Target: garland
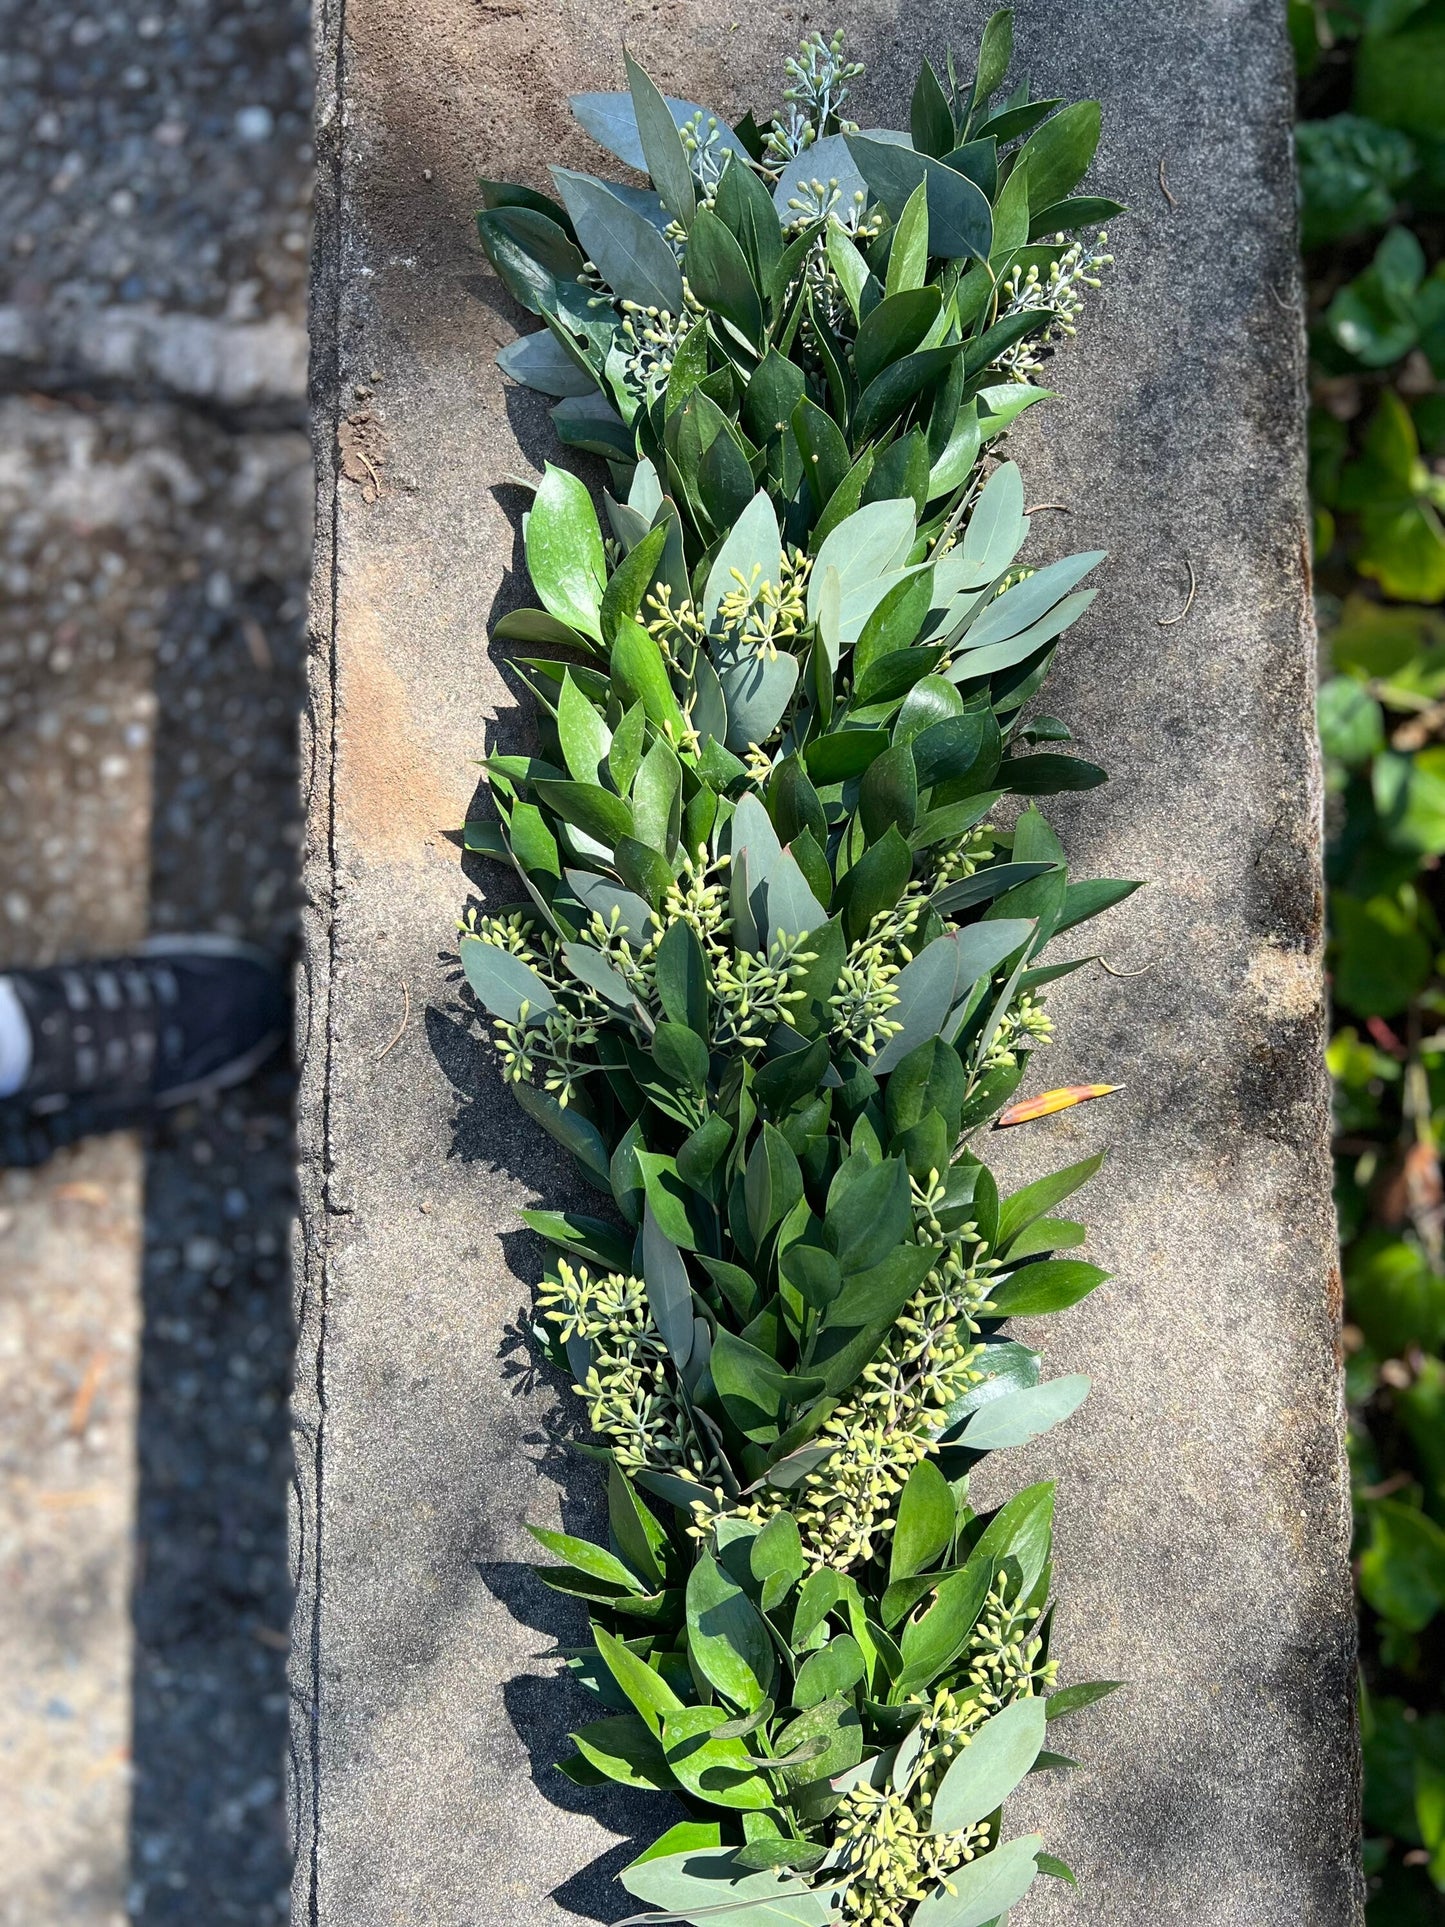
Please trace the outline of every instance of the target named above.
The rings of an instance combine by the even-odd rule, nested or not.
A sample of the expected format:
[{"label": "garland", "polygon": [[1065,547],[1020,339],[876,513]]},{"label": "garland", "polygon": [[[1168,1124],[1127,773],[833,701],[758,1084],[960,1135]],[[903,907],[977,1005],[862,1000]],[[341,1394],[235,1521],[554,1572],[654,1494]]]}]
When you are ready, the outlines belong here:
[{"label": "garland", "polygon": [[468,825],[466,847],[509,864],[527,900],[463,922],[460,955],[520,1106],[564,1145],[616,1215],[524,1212],[555,1253],[540,1291],[539,1343],[577,1384],[607,1476],[608,1543],[538,1529],[548,1584],[587,1603],[593,1643],[564,1657],[599,1705],[561,1769],[574,1781],[666,1790],[688,1812],[620,1876],[652,1921],[978,1927],[1018,1901],[1038,1871],[1073,1879],[1037,1836],[1001,1837],[1001,1804],[1028,1772],[1067,1763],[1046,1747],[1047,1723],[1112,1689],[1101,1681],[1058,1690],[1049,1646],[1052,1485],[1032,1485],[989,1516],[968,1503],[971,1468],[1070,1415],[1089,1381],[1041,1377],[1039,1354],[1002,1333],[1006,1320],[1072,1306],[1105,1274],[1070,1256],[1084,1229],[1049,1213],[1099,1168],[1093,1156],[1004,1199],[968,1141],[989,1123],[1045,1114],[1108,1088],[1076,1087],[1003,1110],[1049,1032],[1041,991],[1085,960],[1040,963],[1045,944],[1130,892],[1132,882],[1070,880],[1061,843],[1032,798],[1102,783],[1055,718],[1024,715],[1064,631],[1090,604],[1094,552],[1034,568],[1017,561],[1030,529],[1018,467],[994,459],[998,438],[1047,392],[1030,380],[1107,264],[1106,237],[1068,240],[1120,210],[1075,192],[1098,143],[1099,106],[1000,94],[1011,56],[1011,15],[989,21],[972,83],[922,65],[906,134],[859,130],[844,111],[861,69],[818,35],[789,63],[783,110],[766,128],[665,98],[629,57],[629,92],[575,98],[583,128],[652,185],[627,187],[554,167],[559,198],[487,180],[481,242],[510,292],[545,324],[498,357],[509,375],[550,395],[561,440],[610,464],[606,535],[583,481],[549,465],[525,522],[526,561],[542,607],[504,617],[496,638],[567,651],[520,661],[540,709],[538,753],[486,759],[499,822]]}]

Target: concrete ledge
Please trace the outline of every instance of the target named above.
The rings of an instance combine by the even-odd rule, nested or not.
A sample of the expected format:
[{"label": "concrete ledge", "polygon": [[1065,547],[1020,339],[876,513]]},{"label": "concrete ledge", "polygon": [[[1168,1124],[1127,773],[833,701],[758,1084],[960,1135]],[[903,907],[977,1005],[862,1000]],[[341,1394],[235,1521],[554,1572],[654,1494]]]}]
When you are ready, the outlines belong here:
[{"label": "concrete ledge", "polygon": [[[1132,1686],[1069,1733],[1085,1767],[1030,1796],[1082,1884],[1029,1899],[1029,1927],[1341,1927],[1360,1918],[1351,1604],[1323,1041],[1318,775],[1314,747],[1288,50],[1277,0],[1210,0],[1173,12],[1136,0],[1022,0],[1019,63],[1039,93],[1096,93],[1106,104],[1098,183],[1134,208],[1114,235],[1119,266],[1053,375],[1064,396],[1017,446],[1033,500],[1066,502],[1057,543],[1112,551],[1100,599],[1065,651],[1047,702],[1114,773],[1108,790],[1058,812],[1082,873],[1144,875],[1154,886],[1093,929],[1129,980],[1090,970],[1070,982],[1046,1079],[1127,1079],[1119,1101],[998,1142],[1005,1177],[1116,1145],[1089,1203],[1092,1251],[1116,1278],[1049,1332],[1051,1364],[1095,1376],[1086,1413],[1006,1473],[1060,1478],[1059,1643],[1067,1678],[1124,1677]],[[572,1185],[468,1038],[440,959],[465,891],[453,845],[485,739],[518,729],[518,688],[487,644],[488,619],[523,600],[511,475],[553,450],[542,404],[505,386],[492,357],[523,321],[484,266],[470,228],[478,172],[542,181],[547,161],[595,162],[565,112],[568,91],[616,84],[621,32],[664,85],[731,109],[765,101],[804,15],[735,17],[694,0],[664,10],[539,3],[479,11],[465,0],[338,0],[320,19],[321,122],[328,142],[314,289],[314,420],[322,478],[314,617],[298,1429],[296,1721],[297,1917],[321,1927],[474,1927],[619,1914],[617,1833],[657,1830],[656,1811],[575,1792],[549,1766],[577,1710],[541,1655],[579,1628],[529,1577],[523,1520],[581,1522],[594,1500],[585,1472],[557,1449],[569,1401],[532,1371],[516,1325],[537,1261],[515,1214],[532,1197],[566,1200]],[[909,2],[900,13],[860,4],[842,10],[880,118],[897,117],[915,52],[971,41],[986,10]]]}]

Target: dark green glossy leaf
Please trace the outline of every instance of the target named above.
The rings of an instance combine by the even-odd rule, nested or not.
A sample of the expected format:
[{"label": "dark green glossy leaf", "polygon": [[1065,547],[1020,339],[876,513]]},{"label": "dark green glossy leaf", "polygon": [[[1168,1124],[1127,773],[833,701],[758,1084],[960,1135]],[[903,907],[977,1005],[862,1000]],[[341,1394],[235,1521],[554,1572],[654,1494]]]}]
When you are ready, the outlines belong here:
[{"label": "dark green glossy leaf", "polygon": [[981,38],[978,65],[971,101],[975,108],[982,106],[996,93],[1006,77],[1013,55],[1013,11],[1005,7],[994,12],[986,23]]},{"label": "dark green glossy leaf", "polygon": [[680,920],[671,924],[664,933],[657,952],[656,977],[658,993],[664,1012],[675,1023],[685,1025],[701,1037],[708,1036],[709,974],[706,959],[699,939],[686,921]]},{"label": "dark green glossy leaf", "polygon": [[750,1710],[771,1693],[776,1668],[771,1641],[764,1624],[742,1590],[711,1555],[703,1551],[693,1568],[686,1588],[686,1610],[691,1654],[704,1678],[731,1703]]},{"label": "dark green glossy leaf", "polygon": [[1107,1153],[1102,1151],[1023,1187],[1004,1201],[1001,1208],[997,1242],[1000,1251],[1006,1251],[1020,1232],[1090,1180],[1103,1165]]},{"label": "dark green glossy leaf", "polygon": [[601,641],[600,614],[607,569],[596,512],[587,490],[578,478],[548,463],[526,523],[525,549],[531,579],[550,615],[595,641]]},{"label": "dark green glossy leaf", "polygon": [[909,354],[889,365],[870,383],[859,398],[851,423],[851,432],[855,442],[876,434],[885,427],[922,391],[946,372],[965,350],[963,343],[955,343]]},{"label": "dark green glossy leaf", "polygon": [[751,440],[760,446],[786,433],[793,412],[804,396],[804,376],[797,366],[770,348],[749,381],[743,398],[742,411],[743,423]]},{"label": "dark green glossy leaf", "polygon": [[1125,211],[1121,203],[1102,197],[1082,196],[1056,201],[1040,208],[1030,221],[1030,239],[1099,225],[1112,220]]},{"label": "dark green glossy leaf", "polygon": [[535,315],[554,304],[557,283],[575,280],[583,271],[583,256],[562,228],[542,211],[527,207],[511,207],[479,214],[477,221],[479,237],[489,258],[510,294],[527,310]]},{"label": "dark green glossy leaf", "polygon": [[941,157],[950,150],[954,141],[953,115],[948,99],[930,62],[925,57],[915,86],[910,106],[910,126],[914,148],[921,153]]},{"label": "dark green glossy leaf", "polygon": [[912,859],[907,842],[895,826],[869,847],[837,887],[832,908],[842,913],[845,931],[851,943],[863,936],[873,918],[895,907],[911,875]]},{"label": "dark green glossy leaf", "polygon": [[1051,1693],[1045,1701],[1047,1717],[1052,1720],[1092,1704],[1119,1689],[1123,1682],[1096,1681],[1080,1683]]},{"label": "dark green glossy leaf", "polygon": [[792,410],[791,423],[803,460],[803,472],[817,512],[822,510],[848,474],[850,463],[848,444],[841,430],[829,415],[808,399],[800,399]]},{"label": "dark green glossy leaf", "polygon": [[1032,796],[1091,789],[1107,781],[1107,772],[1083,759],[1056,754],[1044,753],[1023,757],[1006,757],[1000,767],[999,779],[1012,793]]},{"label": "dark green glossy leaf", "polygon": [[1065,1309],[1080,1301],[1108,1278],[1109,1274],[1094,1265],[1075,1260],[1046,1260],[1025,1265],[991,1289],[990,1301],[1000,1317],[1035,1316]]},{"label": "dark green glossy leaf", "polygon": [[951,1546],[955,1528],[955,1502],[952,1488],[932,1459],[923,1459],[911,1470],[900,1499],[890,1555],[889,1583],[910,1577],[936,1562]]},{"label": "dark green glossy leaf", "polygon": [[937,287],[917,287],[890,296],[876,306],[859,329],[854,351],[855,365],[860,383],[865,386],[892,364],[916,351],[929,333],[941,310],[942,298]]},{"label": "dark green glossy leaf", "polygon": [[749,343],[760,349],[763,343],[764,319],[761,298],[750,273],[748,261],[737,238],[715,214],[705,206],[699,208],[693,220],[685,255],[685,271],[693,293],[709,310],[729,321]]},{"label": "dark green glossy leaf", "polygon": [[634,1713],[594,1722],[569,1734],[582,1756],[609,1779],[626,1786],[662,1790],[675,1789],[677,1783],[668,1768],[659,1742],[640,1715]]},{"label": "dark green glossy leaf", "polygon": [[894,825],[906,837],[916,818],[918,803],[918,783],[911,750],[906,744],[889,749],[871,763],[860,784],[859,813],[865,834],[871,843],[880,840]]},{"label": "dark green glossy leaf", "polygon": [[730,164],[724,171],[714,202],[715,213],[741,244],[755,287],[766,290],[783,251],[783,241],[777,214],[767,189],[751,169],[743,165]]},{"label": "dark green glossy leaf", "polygon": [[1036,130],[1020,151],[1017,166],[1028,170],[1030,202],[1034,207],[1043,208],[1066,197],[1085,175],[1097,148],[1101,125],[1101,107],[1096,101],[1083,101],[1068,106]]},{"label": "dark green glossy leaf", "polygon": [[905,1241],[911,1228],[911,1210],[908,1174],[901,1159],[891,1159],[863,1170],[834,1203],[830,1200],[824,1221],[827,1238],[845,1273],[866,1271],[883,1262],[894,1248]]},{"label": "dark green glossy leaf", "polygon": [[551,807],[563,820],[607,845],[615,845],[618,839],[633,832],[633,813],[621,798],[595,784],[540,779],[535,786],[540,799]]}]

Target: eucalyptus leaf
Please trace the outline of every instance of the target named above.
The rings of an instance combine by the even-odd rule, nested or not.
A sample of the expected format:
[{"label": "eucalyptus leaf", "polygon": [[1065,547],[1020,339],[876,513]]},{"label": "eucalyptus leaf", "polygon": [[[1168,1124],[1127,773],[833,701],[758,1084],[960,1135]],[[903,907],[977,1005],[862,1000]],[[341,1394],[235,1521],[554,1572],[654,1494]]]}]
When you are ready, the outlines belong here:
[{"label": "eucalyptus leaf", "polygon": [[[574,116],[591,137],[628,166],[646,173],[648,164],[632,94],[623,92],[595,92],[572,95],[569,102]],[[699,115],[722,148],[746,160],[746,150],[726,123],[696,103],[669,96],[663,97],[677,127],[682,128]]]},{"label": "eucalyptus leaf", "polygon": [[992,212],[987,197],[975,183],[933,157],[862,135],[844,136],[854,165],[872,193],[897,221],[920,182],[926,184],[930,253],[943,257],[988,259],[992,242]]},{"label": "eucalyptus leaf", "polygon": [[638,304],[680,314],[683,308],[682,275],[671,249],[653,224],[596,179],[556,165],[550,170],[587,256],[595,263],[607,285],[621,296]]},{"label": "eucalyptus leaf", "polygon": [[942,1833],[970,1827],[996,1810],[1028,1774],[1043,1745],[1047,1723],[1044,1700],[1027,1696],[1010,1703],[972,1732],[968,1747],[953,1761],[934,1795],[931,1819],[934,1831]]},{"label": "eucalyptus leaf", "polygon": [[547,329],[520,337],[498,352],[497,361],[505,374],[521,384],[555,397],[581,396],[595,392],[596,380],[577,366],[576,360],[556,340]]},{"label": "eucalyptus leaf", "polygon": [[[458,947],[469,986],[492,1016],[510,1024],[540,1021],[557,1007],[550,990],[534,969],[520,957],[470,936],[463,936]],[[524,1005],[528,1006],[525,1019],[522,1013]]]},{"label": "eucalyptus leaf", "polygon": [[955,1441],[971,1451],[986,1452],[997,1451],[1024,1444],[1071,1416],[1089,1394],[1090,1380],[1081,1373],[1044,1381],[990,1401],[970,1417]]}]

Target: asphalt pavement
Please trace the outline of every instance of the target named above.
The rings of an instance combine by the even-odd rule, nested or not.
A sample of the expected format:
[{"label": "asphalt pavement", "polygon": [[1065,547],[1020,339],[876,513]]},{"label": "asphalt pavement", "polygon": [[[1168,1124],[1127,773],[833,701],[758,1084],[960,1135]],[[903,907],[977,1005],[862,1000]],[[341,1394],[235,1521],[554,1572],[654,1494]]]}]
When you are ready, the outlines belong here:
[{"label": "asphalt pavement", "polygon": [[[299,828],[295,758],[312,507],[303,379],[312,157],[310,25],[305,5],[149,4],[35,7],[0,7],[0,969],[120,948],[153,930],[222,929],[291,953]],[[84,1112],[35,1130],[0,1114],[0,1922],[22,1927],[211,1922],[267,1927],[286,1918],[291,1853],[284,1808],[290,1371],[291,1069],[280,1061],[249,1086],[139,1132],[90,1136]]]}]

